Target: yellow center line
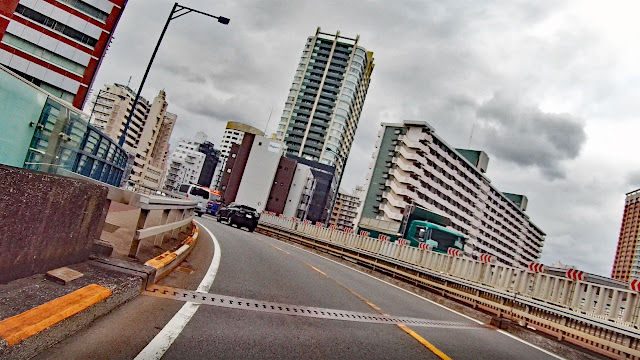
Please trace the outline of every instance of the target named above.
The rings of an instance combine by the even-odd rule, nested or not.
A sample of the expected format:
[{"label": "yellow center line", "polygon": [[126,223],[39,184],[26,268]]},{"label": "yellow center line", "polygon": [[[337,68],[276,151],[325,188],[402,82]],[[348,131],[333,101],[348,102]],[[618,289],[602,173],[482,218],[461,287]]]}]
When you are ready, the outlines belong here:
[{"label": "yellow center line", "polygon": [[[452,359],[417,333],[405,325],[406,324],[395,324],[406,333],[412,337],[429,350],[441,359],[446,360],[450,360]],[[351,289],[344,284],[328,275],[324,272],[312,265],[294,256],[293,257],[295,258],[316,271],[330,279],[340,286],[342,287],[372,308],[384,316],[391,316],[383,312],[382,309],[361,295]],[[291,254],[282,249],[261,239],[261,241],[291,256]]]}]

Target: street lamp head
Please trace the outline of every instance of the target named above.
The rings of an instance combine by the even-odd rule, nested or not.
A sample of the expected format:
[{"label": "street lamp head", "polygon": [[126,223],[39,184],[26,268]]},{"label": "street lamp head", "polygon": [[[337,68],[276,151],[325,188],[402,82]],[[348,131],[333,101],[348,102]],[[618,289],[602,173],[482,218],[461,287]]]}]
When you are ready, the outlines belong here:
[{"label": "street lamp head", "polygon": [[230,21],[230,19],[225,17],[220,16],[217,18],[219,23],[226,25],[228,25]]}]

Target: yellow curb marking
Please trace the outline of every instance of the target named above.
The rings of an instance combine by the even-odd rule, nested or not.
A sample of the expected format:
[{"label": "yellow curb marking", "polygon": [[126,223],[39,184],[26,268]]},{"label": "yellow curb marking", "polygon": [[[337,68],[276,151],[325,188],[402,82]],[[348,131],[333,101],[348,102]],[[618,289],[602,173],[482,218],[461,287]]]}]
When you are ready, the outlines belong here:
[{"label": "yellow curb marking", "polygon": [[61,321],[72,316],[93,305],[109,297],[112,293],[110,289],[96,284],[92,284],[15,316],[0,321],[0,336],[6,341],[8,345],[14,345],[36,334]]},{"label": "yellow curb marking", "polygon": [[146,262],[145,265],[151,266],[157,269],[159,269],[165,266],[178,256],[173,252],[168,251]]},{"label": "yellow curb marking", "polygon": [[[147,261],[145,265],[151,266],[157,269],[161,268],[172,262],[177,256],[173,251],[167,251]],[[191,246],[196,242],[199,232],[197,226],[194,222],[194,230],[191,236],[187,237],[180,245],[186,245]]]}]

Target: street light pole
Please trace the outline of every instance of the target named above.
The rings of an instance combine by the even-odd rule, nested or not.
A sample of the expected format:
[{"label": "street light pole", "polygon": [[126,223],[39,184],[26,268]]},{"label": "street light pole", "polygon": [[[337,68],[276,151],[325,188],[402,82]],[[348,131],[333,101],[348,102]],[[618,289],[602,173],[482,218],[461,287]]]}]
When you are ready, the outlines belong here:
[{"label": "street light pole", "polygon": [[130,126],[131,120],[136,108],[142,90],[151,67],[167,29],[170,21],[188,13],[193,12],[197,13],[217,19],[220,24],[228,25],[230,21],[228,18],[220,16],[216,16],[197,10],[180,5],[176,2],[173,7],[169,16],[165,24],[157,43],[149,62],[139,87],[129,115],[122,134],[119,140],[119,145],[123,146],[125,141],[127,132]]}]

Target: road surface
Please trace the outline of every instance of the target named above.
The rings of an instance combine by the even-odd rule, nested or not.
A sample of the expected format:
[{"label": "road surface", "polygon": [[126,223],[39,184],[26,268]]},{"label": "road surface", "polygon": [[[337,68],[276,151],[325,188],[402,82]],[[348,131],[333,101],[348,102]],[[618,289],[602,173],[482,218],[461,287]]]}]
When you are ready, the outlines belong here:
[{"label": "road surface", "polygon": [[[490,328],[446,328],[390,325],[310,318],[201,305],[187,323],[183,311],[170,322],[185,303],[176,300],[139,296],[43,354],[37,359],[133,359],[145,350],[139,358],[148,358],[153,352],[165,359],[251,358],[270,359],[323,359],[332,358],[355,359],[464,358],[473,359],[554,359],[552,355]],[[457,322],[464,324],[475,324],[472,320],[403,290],[299,247],[243,230],[221,224],[206,216],[198,221],[217,238],[220,249],[215,249],[208,232],[203,229],[195,249],[180,269],[161,281],[161,285],[195,290],[210,269],[215,250],[219,252],[220,262],[208,293],[298,305]],[[147,346],[168,323],[171,323],[151,345]],[[166,342],[166,333],[174,333],[173,342]]]}]

